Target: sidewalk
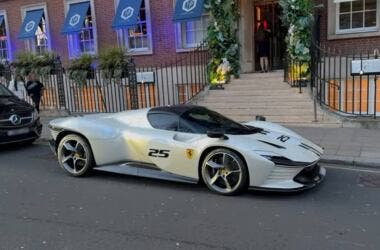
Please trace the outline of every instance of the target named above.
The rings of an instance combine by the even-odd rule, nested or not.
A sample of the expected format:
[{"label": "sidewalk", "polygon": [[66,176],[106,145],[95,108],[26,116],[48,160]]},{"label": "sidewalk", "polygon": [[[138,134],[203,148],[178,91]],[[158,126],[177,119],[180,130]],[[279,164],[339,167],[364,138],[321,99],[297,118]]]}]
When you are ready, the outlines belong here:
[{"label": "sidewalk", "polygon": [[[291,129],[308,139],[321,146],[325,149],[325,153],[322,158],[322,162],[330,164],[337,164],[348,165],[354,167],[380,168],[380,129],[346,128],[326,128],[304,127],[291,127]],[[50,134],[47,126],[50,120],[54,119],[54,117],[48,116],[42,116],[41,120],[44,126],[41,138],[41,141],[45,142],[50,139]]]}]

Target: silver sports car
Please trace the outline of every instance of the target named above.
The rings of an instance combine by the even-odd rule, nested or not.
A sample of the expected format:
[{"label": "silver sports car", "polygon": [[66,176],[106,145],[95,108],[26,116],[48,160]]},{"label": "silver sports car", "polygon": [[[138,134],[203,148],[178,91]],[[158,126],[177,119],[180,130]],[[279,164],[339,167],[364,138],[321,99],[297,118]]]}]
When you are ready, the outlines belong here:
[{"label": "silver sports car", "polygon": [[263,121],[254,121],[240,124],[204,107],[189,105],[176,105],[110,114],[99,114],[53,120],[50,127],[53,138],[51,145],[58,158],[59,164],[71,176],[84,176],[94,169],[132,175],[195,183],[202,182],[212,191],[225,195],[234,195],[247,188],[263,190],[292,191],[307,189],[315,186],[325,178],[326,170],[318,165],[323,149],[290,130],[278,125]]}]

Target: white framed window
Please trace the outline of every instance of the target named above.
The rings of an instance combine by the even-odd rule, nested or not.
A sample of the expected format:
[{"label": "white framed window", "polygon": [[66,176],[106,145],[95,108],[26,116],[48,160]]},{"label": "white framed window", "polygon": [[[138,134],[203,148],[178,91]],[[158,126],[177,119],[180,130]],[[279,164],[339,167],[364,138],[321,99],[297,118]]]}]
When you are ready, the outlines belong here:
[{"label": "white framed window", "polygon": [[78,32],[67,34],[67,39],[69,55],[69,58],[76,58],[84,54],[88,54],[95,55],[98,49],[97,46],[97,38],[96,25],[95,12],[93,0],[89,1],[77,0],[65,0],[65,11],[67,16],[70,6],[70,5],[80,3],[89,2],[90,6],[85,16],[83,25],[80,31]]},{"label": "white framed window", "polygon": [[[140,9],[136,26],[132,27],[121,28],[116,30],[117,34],[118,44],[121,47],[126,49],[129,53],[136,54],[152,54],[152,38],[151,25],[150,4],[149,0],[143,0]],[[119,0],[114,1],[117,7],[119,3]]]},{"label": "white framed window", "polygon": [[23,19],[24,19],[28,11],[41,10],[43,10],[43,13],[41,19],[38,24],[34,37],[29,39],[25,39],[25,49],[30,52],[32,52],[38,54],[46,53],[46,52],[50,51],[51,47],[50,38],[48,17],[47,12],[47,8],[46,4],[39,4],[35,5],[31,5],[22,7],[22,13]]},{"label": "white framed window", "polygon": [[2,61],[6,60],[7,61],[11,61],[12,57],[11,54],[10,43],[10,39],[8,31],[8,22],[7,18],[6,11],[2,10],[0,10],[0,16],[2,16],[2,21],[0,24],[0,60]]},{"label": "white framed window", "polygon": [[347,1],[341,2],[336,4],[336,34],[356,33],[363,32],[372,32],[378,30],[378,9],[377,0],[356,0],[354,1]]},{"label": "white framed window", "polygon": [[186,50],[192,49],[198,47],[201,43],[205,41],[207,35],[207,31],[209,19],[209,14],[203,14],[201,18],[198,20],[183,22],[176,24],[177,51]]}]

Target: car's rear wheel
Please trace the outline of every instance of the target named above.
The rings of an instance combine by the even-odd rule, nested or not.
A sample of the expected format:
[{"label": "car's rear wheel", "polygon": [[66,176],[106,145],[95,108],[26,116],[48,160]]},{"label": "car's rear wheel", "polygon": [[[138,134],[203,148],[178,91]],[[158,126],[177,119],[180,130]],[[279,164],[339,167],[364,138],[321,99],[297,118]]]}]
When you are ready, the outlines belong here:
[{"label": "car's rear wheel", "polygon": [[219,194],[226,195],[235,195],[242,191],[246,188],[248,179],[248,172],[246,164],[240,156],[234,152],[228,149],[221,148],[212,151],[207,154],[203,161],[201,170],[202,178],[205,183],[210,190]]},{"label": "car's rear wheel", "polygon": [[60,166],[69,174],[73,176],[78,177],[83,176],[89,173],[92,169],[94,160],[93,159],[93,155],[89,143],[83,138],[75,134],[71,134],[64,137],[60,142],[57,149],[58,159]]}]

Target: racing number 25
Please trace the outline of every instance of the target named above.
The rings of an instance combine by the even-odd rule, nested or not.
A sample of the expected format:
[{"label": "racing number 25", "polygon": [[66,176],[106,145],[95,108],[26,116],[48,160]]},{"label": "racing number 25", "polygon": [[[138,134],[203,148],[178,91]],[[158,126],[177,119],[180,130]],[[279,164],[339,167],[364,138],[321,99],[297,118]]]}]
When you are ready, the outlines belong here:
[{"label": "racing number 25", "polygon": [[150,150],[148,155],[151,157],[166,158],[170,157],[169,156],[170,151],[168,150],[151,149]]}]

